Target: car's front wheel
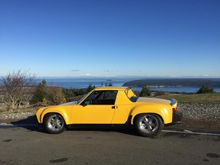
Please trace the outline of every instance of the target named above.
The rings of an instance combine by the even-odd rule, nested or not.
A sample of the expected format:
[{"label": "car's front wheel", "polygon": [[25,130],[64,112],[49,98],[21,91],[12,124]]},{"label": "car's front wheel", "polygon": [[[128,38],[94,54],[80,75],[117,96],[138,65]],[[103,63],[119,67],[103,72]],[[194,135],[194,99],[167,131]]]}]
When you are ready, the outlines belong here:
[{"label": "car's front wheel", "polygon": [[159,116],[154,114],[142,114],[138,116],[137,115],[137,119],[136,117],[134,124],[135,124],[135,127],[138,133],[143,136],[151,137],[155,136],[160,132],[163,127],[163,122]]},{"label": "car's front wheel", "polygon": [[53,134],[57,134],[63,132],[65,128],[65,122],[63,118],[60,114],[54,113],[49,113],[51,114],[47,114],[44,119],[43,125],[45,130],[46,130],[46,132]]}]

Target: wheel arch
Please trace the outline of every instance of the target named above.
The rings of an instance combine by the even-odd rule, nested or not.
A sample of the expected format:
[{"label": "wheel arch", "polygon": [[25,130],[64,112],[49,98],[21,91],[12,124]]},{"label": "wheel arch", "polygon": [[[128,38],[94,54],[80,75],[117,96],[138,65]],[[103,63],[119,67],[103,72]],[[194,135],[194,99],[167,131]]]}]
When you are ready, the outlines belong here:
[{"label": "wheel arch", "polygon": [[51,115],[52,114],[56,114],[60,115],[63,119],[65,124],[66,124],[65,117],[64,119],[63,115],[57,112],[49,112],[45,114],[44,115],[42,119],[43,124],[47,116]]},{"label": "wheel arch", "polygon": [[153,114],[159,116],[161,120],[162,120],[164,124],[172,123],[172,109],[168,107],[164,106],[156,105],[142,105],[140,106],[134,107],[134,108],[131,112],[130,114],[131,118],[131,124],[134,124],[134,120],[138,115],[145,114]]},{"label": "wheel arch", "polygon": [[150,114],[155,115],[159,117],[164,124],[164,121],[161,115],[156,113],[150,113],[146,112],[148,113],[139,113],[134,116],[131,117],[131,124],[135,124],[134,123],[138,116],[146,114]]},{"label": "wheel arch", "polygon": [[63,119],[65,123],[65,125],[68,125],[69,123],[68,115],[66,113],[59,111],[48,111],[44,112],[41,116],[41,122],[43,123],[45,119],[45,117],[51,114],[59,114]]}]

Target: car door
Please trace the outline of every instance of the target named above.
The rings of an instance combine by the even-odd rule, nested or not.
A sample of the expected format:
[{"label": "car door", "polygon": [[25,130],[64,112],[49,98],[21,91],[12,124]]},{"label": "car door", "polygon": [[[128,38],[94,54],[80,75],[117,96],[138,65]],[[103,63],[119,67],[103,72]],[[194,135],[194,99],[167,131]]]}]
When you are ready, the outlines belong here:
[{"label": "car door", "polygon": [[115,102],[117,94],[117,91],[111,90],[106,90],[100,91],[102,90],[98,90],[93,92],[78,106],[78,108],[77,109],[73,111],[73,115],[72,120],[73,118],[73,123],[80,124],[111,124],[115,111]]}]

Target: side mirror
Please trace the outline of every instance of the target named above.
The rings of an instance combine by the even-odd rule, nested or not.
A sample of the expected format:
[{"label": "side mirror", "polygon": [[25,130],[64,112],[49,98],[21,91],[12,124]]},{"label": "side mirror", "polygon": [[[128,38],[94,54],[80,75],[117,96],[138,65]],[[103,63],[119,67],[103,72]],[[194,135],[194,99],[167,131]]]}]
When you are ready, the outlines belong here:
[{"label": "side mirror", "polygon": [[90,101],[84,101],[81,105],[84,107],[90,104]]}]

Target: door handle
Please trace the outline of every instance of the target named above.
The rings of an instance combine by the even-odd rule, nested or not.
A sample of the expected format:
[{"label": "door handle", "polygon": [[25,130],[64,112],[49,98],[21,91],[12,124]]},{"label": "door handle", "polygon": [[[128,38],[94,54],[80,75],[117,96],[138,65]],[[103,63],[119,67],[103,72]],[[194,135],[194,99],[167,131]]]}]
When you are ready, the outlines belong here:
[{"label": "door handle", "polygon": [[112,106],[112,109],[117,109],[117,106]]}]

